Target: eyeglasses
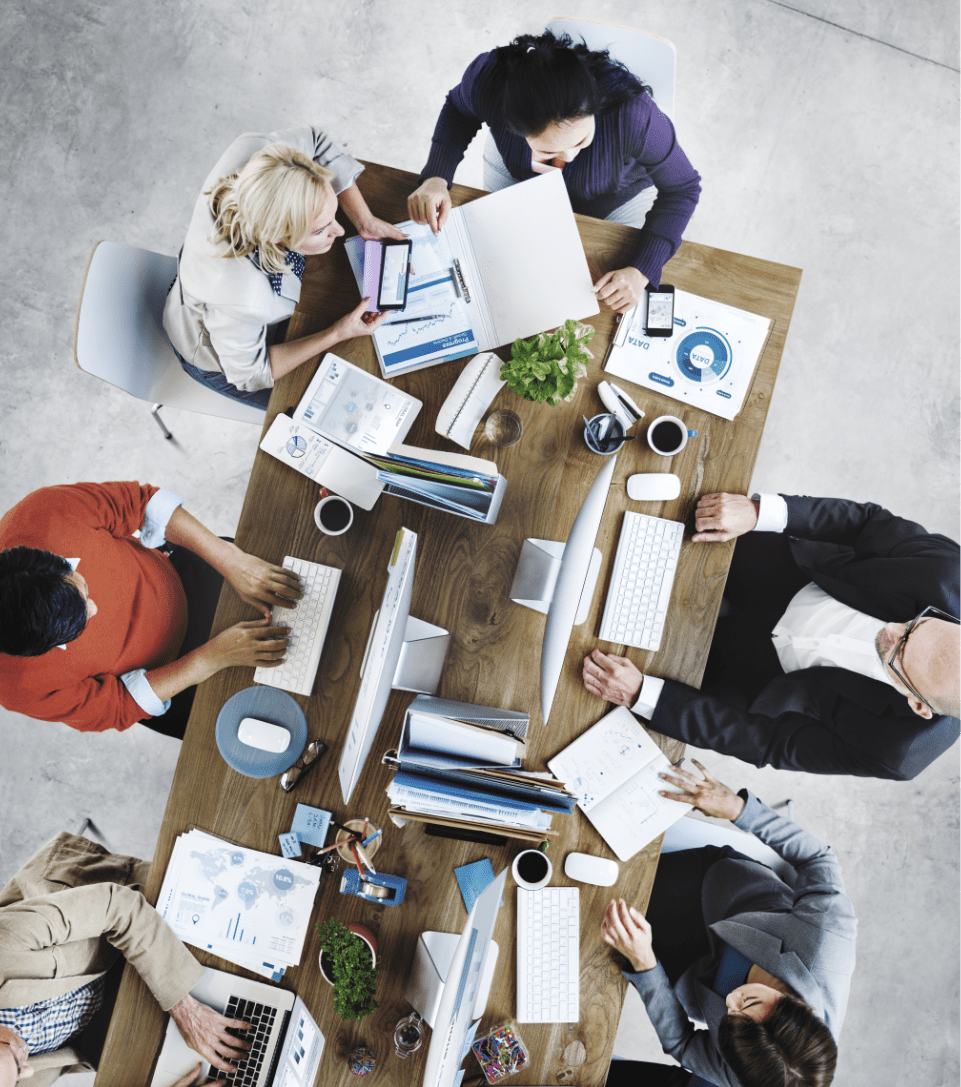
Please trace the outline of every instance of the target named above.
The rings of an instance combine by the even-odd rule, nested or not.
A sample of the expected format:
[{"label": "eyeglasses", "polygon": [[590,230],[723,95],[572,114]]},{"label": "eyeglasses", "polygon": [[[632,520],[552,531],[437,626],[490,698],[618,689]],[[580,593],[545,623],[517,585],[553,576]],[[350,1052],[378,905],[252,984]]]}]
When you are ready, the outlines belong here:
[{"label": "eyeglasses", "polygon": [[897,667],[894,661],[901,655],[909,637],[920,621],[926,618],[936,618],[957,624],[961,623],[959,619],[935,607],[928,606],[905,626],[905,630],[886,663],[911,694],[933,713],[938,713],[926,699],[922,697]]},{"label": "eyeglasses", "polygon": [[[18,1078],[22,1076],[23,1065],[28,1055],[28,1049],[24,1044],[11,1042],[5,1039],[0,1039],[0,1045],[5,1045],[9,1047],[16,1065]],[[20,1054],[18,1057],[18,1050]]]},{"label": "eyeglasses", "polygon": [[286,792],[290,792],[312,766],[316,764],[327,749],[327,745],[322,741],[318,740],[312,742],[308,745],[300,759],[280,777],[280,786]]}]

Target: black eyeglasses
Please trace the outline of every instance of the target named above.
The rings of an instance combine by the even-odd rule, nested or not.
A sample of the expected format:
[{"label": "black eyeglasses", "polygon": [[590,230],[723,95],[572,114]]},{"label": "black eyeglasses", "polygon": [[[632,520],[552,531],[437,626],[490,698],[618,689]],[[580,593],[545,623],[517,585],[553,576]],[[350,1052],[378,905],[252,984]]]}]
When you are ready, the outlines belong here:
[{"label": "black eyeglasses", "polygon": [[933,713],[938,713],[924,697],[919,693],[896,666],[895,661],[902,652],[909,637],[922,619],[933,617],[956,624],[961,623],[959,619],[935,607],[929,606],[907,624],[903,634],[897,643],[887,662],[890,668],[911,694]]},{"label": "black eyeglasses", "polygon": [[312,766],[316,764],[327,749],[327,745],[323,741],[317,740],[308,745],[300,759],[280,777],[280,786],[286,792],[290,792]]}]

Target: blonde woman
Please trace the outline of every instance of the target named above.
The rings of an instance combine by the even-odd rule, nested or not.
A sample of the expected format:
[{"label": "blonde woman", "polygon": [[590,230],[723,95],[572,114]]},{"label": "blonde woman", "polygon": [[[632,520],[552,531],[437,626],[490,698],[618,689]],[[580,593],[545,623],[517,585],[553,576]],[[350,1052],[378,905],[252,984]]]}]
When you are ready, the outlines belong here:
[{"label": "blonde woman", "polygon": [[283,324],[291,315],[299,298],[305,256],[326,253],[344,230],[335,220],[338,204],[365,239],[405,236],[372,214],[355,182],[363,166],[337,148],[324,132],[313,126],[262,134],[248,132],[234,141],[211,171],[195,206],[164,313],[164,327],[189,376],[220,393],[266,409],[273,382],[302,363],[348,339],[373,333],[384,316],[365,312],[368,299],[325,330],[284,344]]}]

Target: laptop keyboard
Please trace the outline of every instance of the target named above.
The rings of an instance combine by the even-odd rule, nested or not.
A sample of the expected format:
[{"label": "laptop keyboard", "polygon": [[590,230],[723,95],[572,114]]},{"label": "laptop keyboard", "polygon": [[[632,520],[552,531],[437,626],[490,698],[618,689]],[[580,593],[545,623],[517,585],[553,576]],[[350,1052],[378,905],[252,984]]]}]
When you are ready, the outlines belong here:
[{"label": "laptop keyboard", "polygon": [[248,1032],[234,1031],[238,1036],[251,1044],[251,1048],[246,1058],[231,1062],[237,1064],[237,1071],[231,1074],[225,1074],[211,1068],[211,1074],[218,1076],[218,1082],[229,1084],[233,1087],[251,1087],[258,1082],[277,1012],[276,1008],[268,1006],[237,996],[231,996],[224,1013],[225,1017],[239,1019],[251,1023],[251,1028]]}]

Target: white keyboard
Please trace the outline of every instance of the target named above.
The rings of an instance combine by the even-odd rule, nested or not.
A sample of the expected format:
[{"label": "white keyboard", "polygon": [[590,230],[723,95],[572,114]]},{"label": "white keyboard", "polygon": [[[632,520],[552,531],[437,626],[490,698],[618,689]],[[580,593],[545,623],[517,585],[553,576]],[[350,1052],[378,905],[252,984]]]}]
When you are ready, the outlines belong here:
[{"label": "white keyboard", "polygon": [[654,651],[659,650],[684,530],[683,523],[628,511],[624,515],[617,552],[599,635],[600,639]]},{"label": "white keyboard", "polygon": [[284,662],[276,668],[258,667],[254,673],[254,682],[309,696],[312,690],[327,632],[334,601],[342,570],[287,556],[282,566],[299,574],[303,596],[293,610],[274,605],[271,617],[273,624],[286,626],[290,628],[289,645]]},{"label": "white keyboard", "polygon": [[579,889],[571,887],[548,887],[538,890],[517,889],[517,1022],[579,1022]]}]

